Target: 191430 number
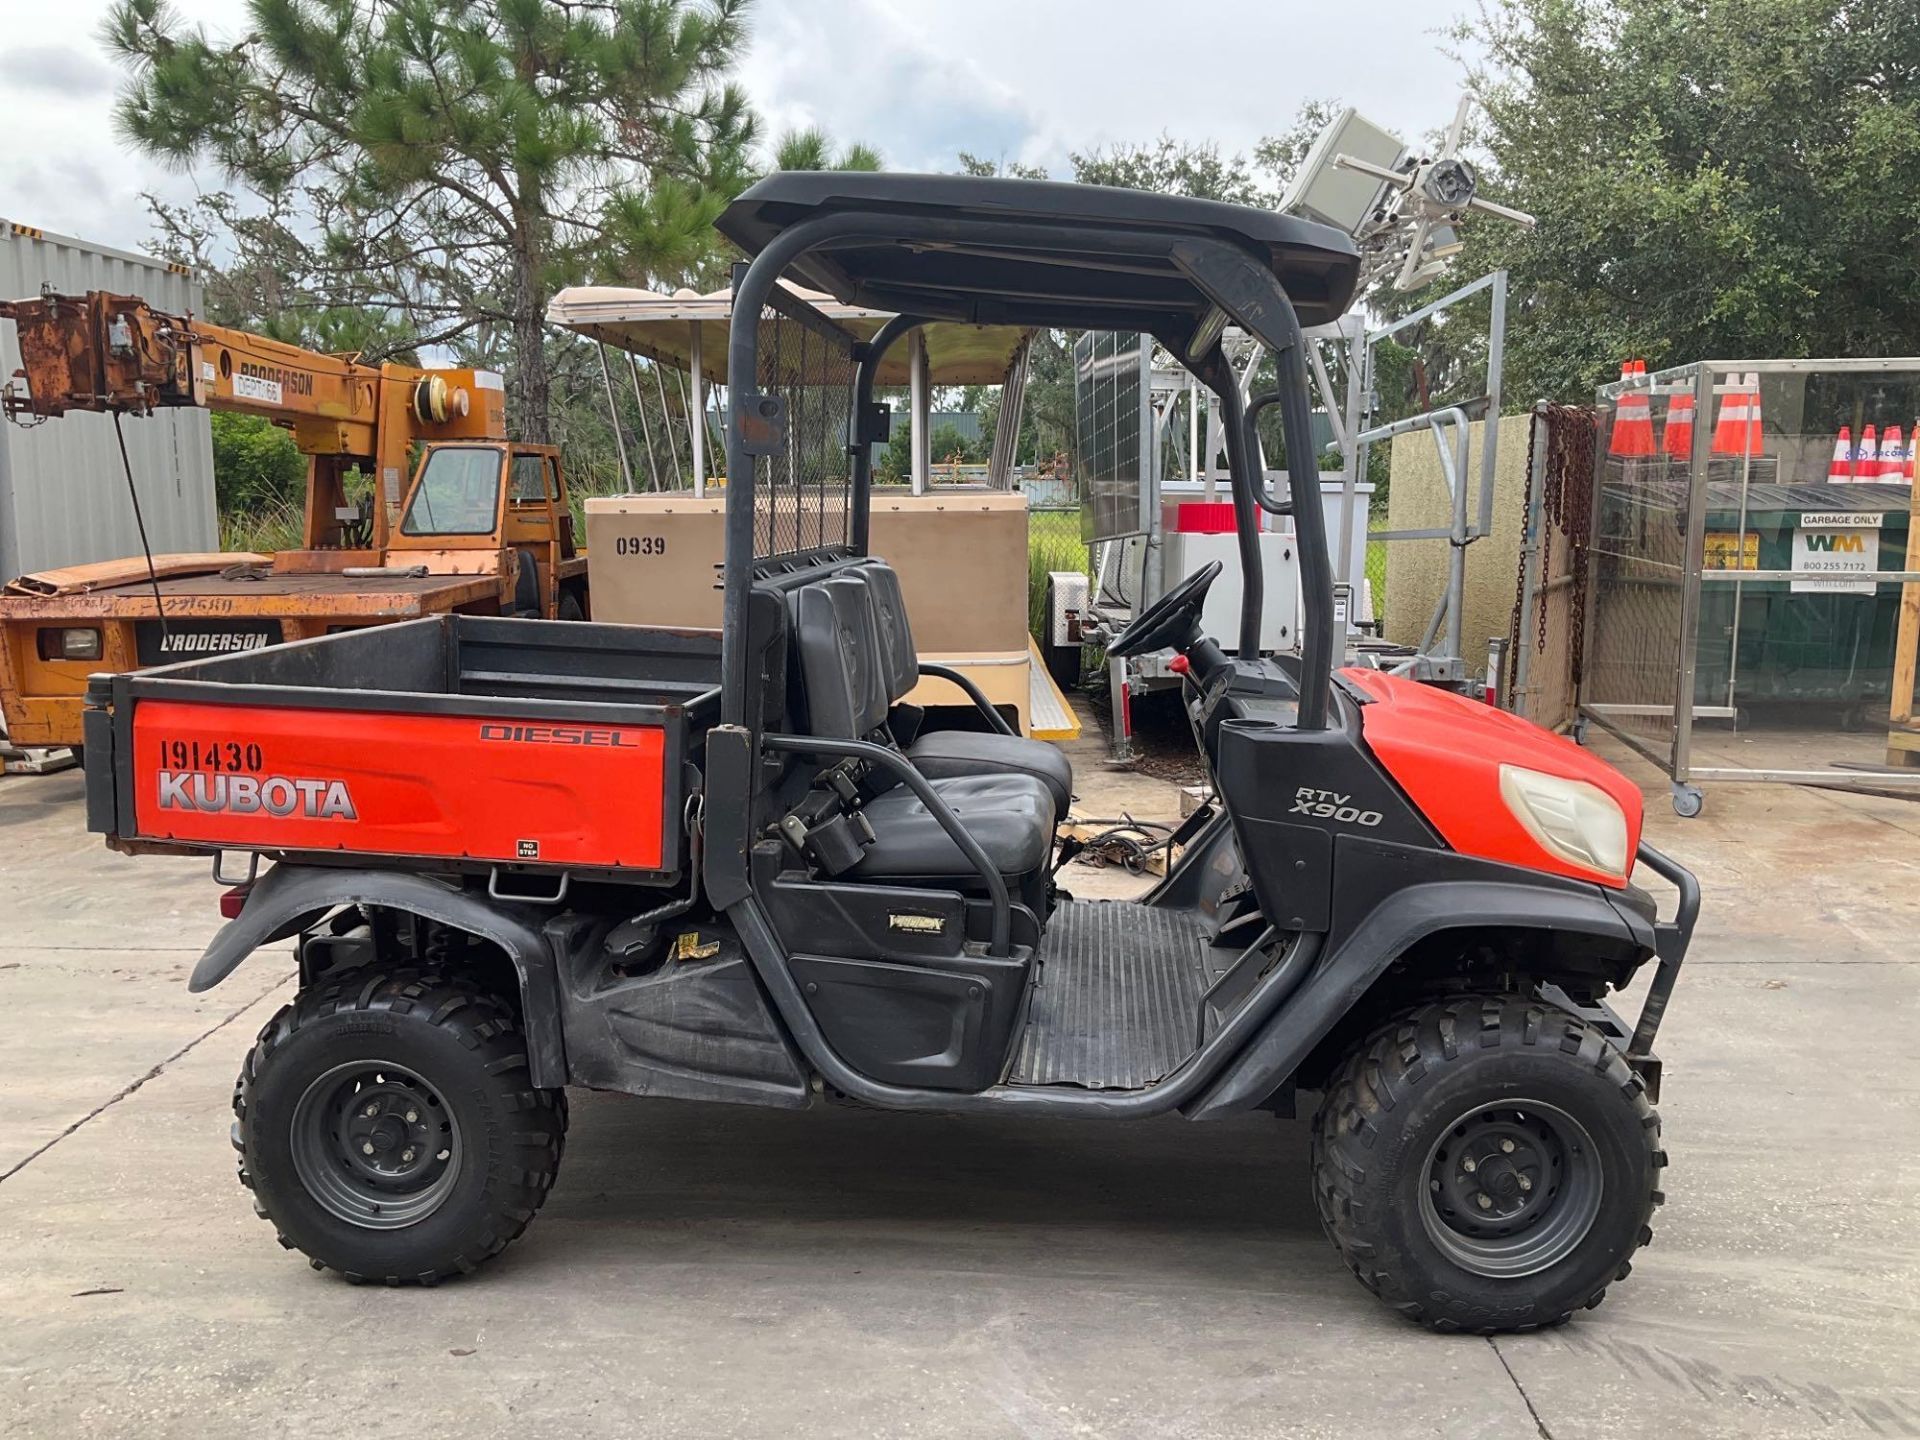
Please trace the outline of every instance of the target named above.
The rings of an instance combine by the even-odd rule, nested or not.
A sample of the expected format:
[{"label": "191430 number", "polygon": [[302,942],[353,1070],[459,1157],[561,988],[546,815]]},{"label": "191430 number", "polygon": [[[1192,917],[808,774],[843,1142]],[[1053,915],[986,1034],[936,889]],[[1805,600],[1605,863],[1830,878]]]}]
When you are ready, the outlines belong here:
[{"label": "191430 number", "polygon": [[163,740],[159,742],[161,766],[169,769],[232,773],[259,772],[264,766],[263,752],[259,744],[234,741]]}]

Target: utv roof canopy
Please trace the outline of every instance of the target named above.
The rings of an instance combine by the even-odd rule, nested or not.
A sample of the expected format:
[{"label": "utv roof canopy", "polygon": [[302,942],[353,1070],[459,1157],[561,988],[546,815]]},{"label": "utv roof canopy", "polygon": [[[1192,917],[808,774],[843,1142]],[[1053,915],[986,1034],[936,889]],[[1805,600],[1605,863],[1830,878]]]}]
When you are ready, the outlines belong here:
[{"label": "utv roof canopy", "polygon": [[[1313,222],[1237,205],[1108,187],[979,177],[846,172],[779,172],[752,186],[721,215],[716,228],[750,254],[759,254],[781,233],[819,216],[845,212],[952,224],[951,237],[923,231],[921,238],[852,238],[798,258],[791,270],[796,279],[845,303],[972,323],[1150,331],[1162,336],[1189,328],[1211,303],[1171,261],[1141,254],[1116,256],[1109,240],[1117,232],[1152,232],[1172,240],[1185,236],[1223,240],[1248,254],[1280,280],[1304,326],[1326,323],[1346,311],[1357,283],[1359,256],[1349,236]],[[1078,232],[1055,235],[1040,248],[968,235],[993,222]]]},{"label": "utv roof canopy", "polygon": [[[716,227],[754,258],[734,271],[735,312],[729,338],[728,486],[722,689],[724,724],[743,725],[759,713],[748,611],[756,578],[867,554],[871,443],[884,436],[884,416],[873,403],[874,376],[890,345],[930,321],[1150,333],[1219,397],[1232,484],[1242,583],[1240,655],[1258,660],[1263,593],[1258,512],[1294,517],[1303,598],[1298,723],[1303,730],[1324,727],[1334,639],[1332,578],[1317,483],[1292,486],[1283,498],[1270,494],[1255,459],[1254,417],[1268,405],[1279,407],[1290,465],[1315,473],[1304,326],[1329,322],[1345,311],[1357,283],[1360,259],[1348,234],[1308,221],[1228,204],[1102,187],[956,176],[783,171],[756,183],[723,212]],[[1278,385],[1247,401],[1219,346],[1228,324],[1240,325],[1275,357]],[[793,296],[786,284],[824,290],[841,303],[896,312],[870,341],[856,338]]]}]

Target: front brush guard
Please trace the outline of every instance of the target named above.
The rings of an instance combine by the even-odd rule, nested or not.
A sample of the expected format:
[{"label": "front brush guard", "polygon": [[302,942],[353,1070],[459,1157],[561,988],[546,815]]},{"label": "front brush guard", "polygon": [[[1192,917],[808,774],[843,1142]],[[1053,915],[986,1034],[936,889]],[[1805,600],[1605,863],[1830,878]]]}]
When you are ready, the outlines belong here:
[{"label": "front brush guard", "polygon": [[1675,886],[1680,895],[1674,919],[1655,923],[1655,951],[1659,964],[1625,1054],[1636,1067],[1645,1062],[1658,1066],[1652,1055],[1653,1044],[1692,937],[1701,904],[1701,888],[1692,873],[1653,847],[1642,842],[1637,853],[1638,861]]}]

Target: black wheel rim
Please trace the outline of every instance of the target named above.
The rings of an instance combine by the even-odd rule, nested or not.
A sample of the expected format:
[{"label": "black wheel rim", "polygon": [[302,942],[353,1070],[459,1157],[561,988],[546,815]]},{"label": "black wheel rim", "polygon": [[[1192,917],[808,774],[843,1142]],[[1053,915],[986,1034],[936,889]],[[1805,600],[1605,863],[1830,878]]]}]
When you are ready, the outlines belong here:
[{"label": "black wheel rim", "polygon": [[1505,1100],[1476,1107],[1458,1117],[1433,1146],[1421,1181],[1420,1206],[1426,1234],[1450,1261],[1473,1274],[1491,1278],[1516,1278],[1541,1272],[1569,1256],[1589,1234],[1601,1208],[1604,1184],[1598,1152],[1586,1127],[1558,1107],[1527,1100]]},{"label": "black wheel rim", "polygon": [[331,1069],[311,1082],[297,1103],[291,1124],[291,1152],[296,1173],[310,1196],[332,1216],[365,1229],[398,1229],[425,1219],[446,1201],[460,1172],[461,1144],[458,1124],[436,1090],[407,1068],[379,1061],[357,1061]]}]

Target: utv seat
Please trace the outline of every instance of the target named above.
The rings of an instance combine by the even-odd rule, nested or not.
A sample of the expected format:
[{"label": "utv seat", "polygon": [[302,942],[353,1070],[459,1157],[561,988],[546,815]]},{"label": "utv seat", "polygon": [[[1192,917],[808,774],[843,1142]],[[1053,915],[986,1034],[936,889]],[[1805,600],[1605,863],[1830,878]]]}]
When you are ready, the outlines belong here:
[{"label": "utv seat", "polygon": [[917,737],[904,753],[927,778],[940,780],[1018,774],[1037,780],[1048,790],[1056,817],[1065,818],[1071,806],[1073,781],[1070,762],[1058,748],[1046,742],[989,732],[937,731]]},{"label": "utv seat", "polygon": [[[1037,782],[1025,776],[972,775],[933,781],[936,792],[1005,877],[1016,877],[1036,872],[1048,863],[1055,821],[1050,794]],[[903,784],[868,801],[861,809],[876,834],[876,842],[847,873],[854,876],[897,880],[962,879],[976,875],[976,869],[917,795]]]},{"label": "utv seat", "polygon": [[[810,733],[823,737],[865,740],[883,731],[891,699],[865,566],[803,585],[791,597],[794,631]],[[1014,773],[952,777],[928,781],[1004,877],[1035,874],[1045,867],[1052,845],[1055,815],[1051,789],[1030,775]],[[867,879],[966,881],[976,869],[911,787],[896,783],[861,803],[860,810],[874,833],[874,842],[847,873]],[[884,771],[874,777],[887,784]]]},{"label": "utv seat", "polygon": [[[934,779],[1019,774],[1039,780],[1051,793],[1056,819],[1064,819],[1071,806],[1073,778],[1070,762],[1059,748],[1047,742],[993,732],[939,731],[916,737],[904,752],[923,774]],[[879,630],[890,702],[898,702],[918,683],[921,673],[898,574],[888,564],[871,562],[858,568],[868,585]]]}]

